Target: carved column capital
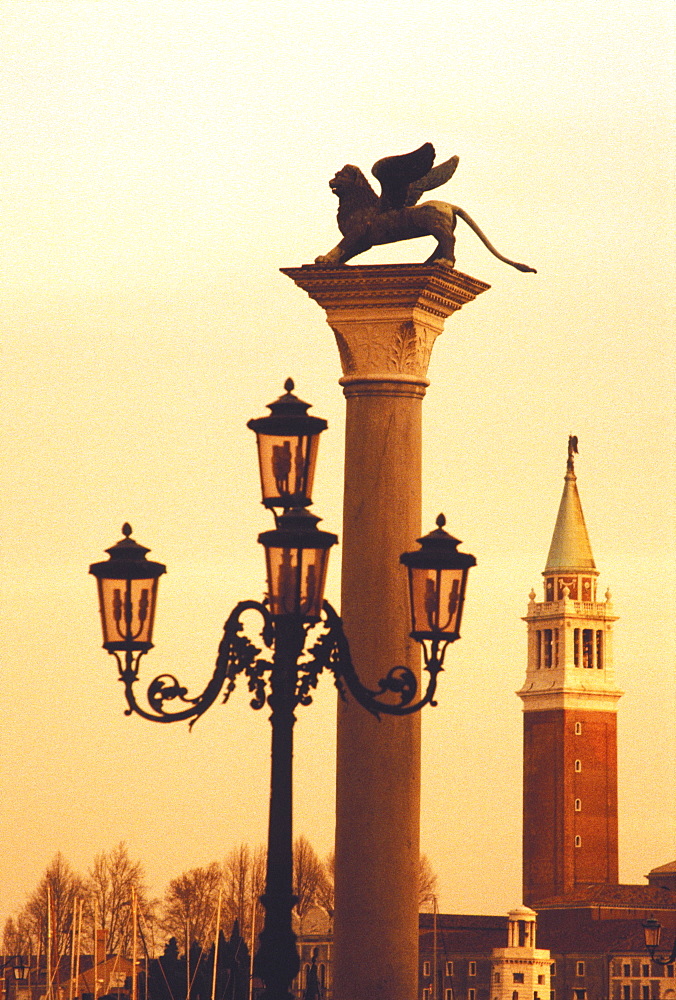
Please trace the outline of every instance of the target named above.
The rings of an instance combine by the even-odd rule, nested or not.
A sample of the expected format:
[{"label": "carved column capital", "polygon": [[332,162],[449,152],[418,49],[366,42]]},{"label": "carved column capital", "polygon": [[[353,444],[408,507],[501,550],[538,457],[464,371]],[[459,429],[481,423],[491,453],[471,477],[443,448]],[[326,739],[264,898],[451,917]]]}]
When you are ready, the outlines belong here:
[{"label": "carved column capital", "polygon": [[328,322],[336,336],[343,372],[341,382],[347,389],[352,383],[379,382],[414,384],[423,390],[428,384],[427,371],[434,341],[442,331],[445,319],[490,286],[442,263],[430,264],[409,264],[325,267],[313,265],[281,270],[326,310]]}]

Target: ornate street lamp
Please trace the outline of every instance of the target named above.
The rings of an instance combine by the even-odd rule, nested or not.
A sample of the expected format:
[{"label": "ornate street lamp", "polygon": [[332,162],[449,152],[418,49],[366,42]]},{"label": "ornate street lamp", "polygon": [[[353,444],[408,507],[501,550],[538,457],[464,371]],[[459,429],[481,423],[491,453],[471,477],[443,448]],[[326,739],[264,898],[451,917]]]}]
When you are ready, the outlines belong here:
[{"label": "ornate street lamp", "polygon": [[22,985],[26,984],[28,977],[29,970],[28,965],[24,963],[23,956],[19,956],[15,959],[14,970],[14,976],[17,984]]},{"label": "ornate street lamp", "polygon": [[12,968],[17,985],[25,985],[29,973],[28,965],[24,963],[23,956],[18,955],[11,958],[0,967],[0,972],[5,972],[5,969]]},{"label": "ornate street lamp", "polygon": [[660,944],[662,925],[653,915],[641,924],[643,925],[646,948],[650,955],[652,961],[658,964],[665,966],[676,962],[676,937],[671,952],[667,958],[665,955],[660,956],[656,954]]},{"label": "ornate street lamp", "polygon": [[[423,645],[429,678],[426,693],[416,701],[418,682],[412,669],[395,665],[374,691],[364,686],[355,671],[339,616],[323,596],[330,550],[338,536],[317,528],[320,518],[309,512],[318,438],[327,422],[307,415],[308,405],[292,395],[293,382],[287,379],[286,394],[270,405],[271,415],[247,423],[257,434],[263,505],[274,510],[276,527],[258,535],[266,554],[268,589],[265,603],[245,599],[235,607],[226,621],[213,676],[202,693],[193,698],[172,674],[161,674],[148,685],[146,709],[137,702],[134,686],[139,678],[139,662],[150,649],[158,581],[166,567],[145,559],[149,550],[132,539],[130,525],[123,525],[123,539],[108,550],[109,560],[89,567],[97,579],[105,649],[116,659],[128,706],[126,711],[162,723],[190,720],[191,726],[222,694],[227,702],[238,674],[245,673],[254,710],[269,704],[272,733],[271,782],[264,922],[256,964],[265,984],[264,1000],[292,1000],[291,984],[300,969],[291,912],[296,902],[292,886],[292,770],[294,713],[297,706],[310,704],[322,670],[329,669],[343,698],[346,689],[372,714],[406,715],[433,701],[446,646],[458,638],[468,568],[476,563],[473,556],[457,552],[458,541],[443,530],[443,515],[437,520],[438,528],[420,540],[421,550],[400,556],[409,571],[413,627],[411,636]],[[245,634],[243,617],[255,611],[263,621],[255,643]],[[319,635],[308,649],[308,638],[315,629]],[[179,703],[175,710],[165,708],[168,703]]]}]

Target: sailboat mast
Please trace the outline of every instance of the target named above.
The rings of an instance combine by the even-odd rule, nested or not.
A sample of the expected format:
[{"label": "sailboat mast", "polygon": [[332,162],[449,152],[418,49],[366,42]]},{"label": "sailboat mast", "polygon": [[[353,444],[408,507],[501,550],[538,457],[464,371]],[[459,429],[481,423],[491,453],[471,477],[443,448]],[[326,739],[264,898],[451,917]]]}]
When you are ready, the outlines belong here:
[{"label": "sailboat mast", "polygon": [[50,886],[47,884],[47,1000],[52,1000],[52,917],[51,894]]},{"label": "sailboat mast", "polygon": [[133,923],[132,928],[132,989],[131,1000],[138,1000],[137,985],[137,939],[138,917],[137,907],[138,905],[136,888],[132,886],[132,919]]},{"label": "sailboat mast", "polygon": [[432,1000],[438,1000],[438,981],[437,958],[437,898],[435,894],[433,897],[433,977],[434,975]]},{"label": "sailboat mast", "polygon": [[77,913],[79,901],[77,897],[73,898],[73,908],[71,928],[71,942],[70,967],[69,1000],[73,1000],[74,994],[74,977],[75,961],[76,941],[77,919]]},{"label": "sailboat mast", "polygon": [[98,992],[98,963],[99,953],[98,930],[99,915],[98,910],[98,898],[95,898],[93,919],[94,923],[93,930],[94,947],[93,966],[93,985],[92,990],[93,1000],[97,1000]]},{"label": "sailboat mast", "polygon": [[222,900],[222,887],[219,892],[217,908],[216,925],[214,949],[213,971],[212,982],[212,1000],[216,1000],[217,973],[218,963],[218,955],[220,931],[221,912]]},{"label": "sailboat mast", "polygon": [[189,917],[186,920],[186,933],[185,944],[186,966],[186,1000],[190,1000],[190,990],[191,986],[190,975],[190,957],[189,953],[190,949],[189,941],[190,937],[190,922]]},{"label": "sailboat mast", "polygon": [[81,943],[83,900],[81,898],[79,902],[77,924],[76,953],[74,976],[76,984],[79,980],[80,966]]}]

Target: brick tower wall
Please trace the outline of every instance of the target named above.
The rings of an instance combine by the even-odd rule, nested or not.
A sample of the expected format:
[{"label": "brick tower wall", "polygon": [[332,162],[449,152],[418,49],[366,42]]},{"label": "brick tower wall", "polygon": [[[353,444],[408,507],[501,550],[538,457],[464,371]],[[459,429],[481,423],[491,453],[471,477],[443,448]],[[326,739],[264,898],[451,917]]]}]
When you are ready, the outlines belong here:
[{"label": "brick tower wall", "polygon": [[572,893],[576,884],[593,883],[618,884],[617,785],[617,745],[615,712],[568,709],[553,709],[524,712],[524,774],[523,879],[524,903],[529,906],[538,900]]}]

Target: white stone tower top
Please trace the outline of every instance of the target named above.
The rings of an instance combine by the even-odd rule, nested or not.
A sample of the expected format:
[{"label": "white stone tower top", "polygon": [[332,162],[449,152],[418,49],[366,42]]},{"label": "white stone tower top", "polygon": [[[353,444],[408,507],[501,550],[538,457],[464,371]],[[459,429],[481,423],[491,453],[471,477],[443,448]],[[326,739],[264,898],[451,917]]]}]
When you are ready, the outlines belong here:
[{"label": "white stone tower top", "polygon": [[535,949],[536,912],[525,906],[521,906],[509,912],[508,917],[508,948],[526,948]]},{"label": "white stone tower top", "polygon": [[614,711],[621,693],[614,681],[612,641],[612,625],[616,620],[609,590],[604,601],[597,601],[597,579],[599,574],[595,565],[577,486],[573,457],[577,452],[577,437],[570,436],[568,444],[568,458],[563,490],[544,573],[544,602],[538,602],[534,591],[530,592],[528,609],[529,647],[526,683],[519,692],[526,710],[583,707]]},{"label": "white stone tower top", "polygon": [[508,915],[508,943],[506,948],[497,948],[492,951],[491,1000],[547,1000],[550,996],[550,972],[552,961],[549,950],[536,948],[536,912],[525,906],[521,906],[510,911]]}]

